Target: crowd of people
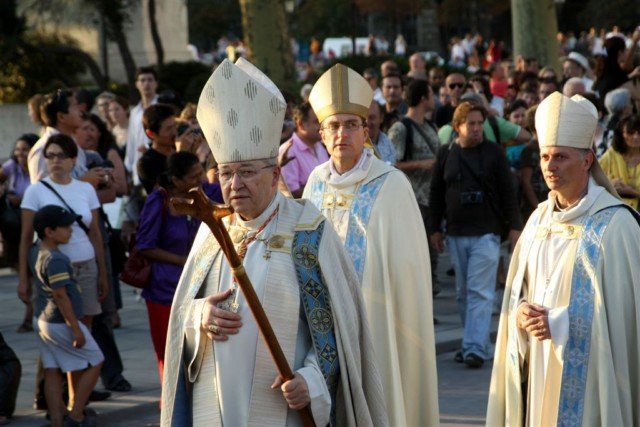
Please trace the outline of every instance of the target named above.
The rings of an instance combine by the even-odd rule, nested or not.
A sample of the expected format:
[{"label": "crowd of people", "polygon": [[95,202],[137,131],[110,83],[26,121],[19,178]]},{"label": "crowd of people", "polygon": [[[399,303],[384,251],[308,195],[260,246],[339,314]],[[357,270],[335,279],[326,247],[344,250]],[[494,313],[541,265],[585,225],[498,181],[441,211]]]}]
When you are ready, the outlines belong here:
[{"label": "crowd of people", "polygon": [[[617,31],[560,38],[562,73],[531,58],[508,58],[498,40],[486,45],[478,35],[453,40],[448,68],[430,67],[419,52],[409,56],[409,71],[388,59],[377,69],[352,70],[339,63],[309,83],[298,99],[286,99],[268,78],[244,59],[222,61],[203,90],[199,105],[181,103],[176,93],[158,94],[158,77],[153,67],[140,67],[135,78],[140,101],[135,105],[107,91],[94,98],[83,88],[33,96],[27,105],[30,118],[41,127],[40,134],[22,134],[0,172],[4,184],[0,228],[8,261],[19,273],[18,294],[26,309],[17,331],[36,334],[40,351],[35,407],[48,411],[52,425],[94,425],[95,416],[85,403],[131,389],[113,330],[123,322],[120,274],[127,266],[124,247],[145,257],[152,267],[140,296],[145,300],[162,391],[162,424],[197,423],[213,416],[223,424],[244,424],[259,419],[293,426],[301,423],[294,411],[309,406],[315,424],[369,422],[376,425],[430,425],[438,420],[432,300],[440,291],[437,254],[449,250],[464,337],[454,360],[476,370],[495,357],[489,418],[501,424],[525,415],[529,426],[557,422],[566,415],[557,405],[564,392],[562,364],[571,356],[555,356],[548,344],[575,347],[574,318],[586,320],[573,312],[571,278],[574,262],[557,263],[562,254],[580,251],[592,227],[604,227],[592,207],[617,208],[617,196],[635,213],[640,199],[640,68],[633,68],[640,30],[627,37]],[[259,328],[237,286],[236,271],[222,259],[221,249],[198,218],[178,214],[169,200],[199,185],[212,200],[233,206],[235,213],[225,223],[296,374],[293,379],[277,379],[265,349],[256,341]],[[590,286],[599,290],[617,274],[633,288],[640,282],[626,263],[634,249],[611,249],[615,272],[605,268]],[[639,234],[632,213],[616,213],[602,244]],[[617,413],[604,411],[607,401],[595,405],[613,422],[638,423],[637,414],[619,401]],[[496,351],[490,340],[491,316],[503,313]],[[633,316],[623,291],[609,297],[620,302],[622,316]],[[371,36],[367,54],[374,55],[385,47]],[[614,378],[620,366],[634,366],[629,357],[608,368]],[[606,317],[597,322],[599,332],[620,320]],[[623,345],[618,338],[594,337],[613,348]],[[399,35],[395,52],[405,55],[407,44]],[[518,396],[524,408],[509,402],[515,386]],[[268,394],[269,386],[283,389],[281,398]],[[535,240],[556,233],[567,240]],[[94,391],[99,377],[108,392]],[[215,394],[224,410],[206,400]],[[521,389],[520,379],[527,377],[529,390]],[[622,395],[623,386],[610,385]]]}]

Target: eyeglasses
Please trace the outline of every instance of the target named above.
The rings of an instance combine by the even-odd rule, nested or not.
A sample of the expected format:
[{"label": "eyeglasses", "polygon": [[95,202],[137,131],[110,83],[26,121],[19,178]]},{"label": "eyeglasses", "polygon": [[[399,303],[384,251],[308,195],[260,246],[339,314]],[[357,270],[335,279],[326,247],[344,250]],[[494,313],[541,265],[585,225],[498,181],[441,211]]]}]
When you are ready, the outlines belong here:
[{"label": "eyeglasses", "polygon": [[463,88],[465,84],[466,83],[452,83],[448,85],[449,89],[453,90],[455,88]]},{"label": "eyeglasses", "polygon": [[624,132],[624,134],[631,136],[638,135],[640,135],[640,129],[636,129],[630,130],[625,129]]},{"label": "eyeglasses", "polygon": [[240,180],[245,183],[249,182],[255,179],[259,174],[262,170],[275,167],[274,165],[269,165],[258,169],[248,168],[241,168],[236,171],[230,171],[225,170],[216,172],[218,179],[221,184],[225,184],[231,182],[233,179],[234,175],[237,175]]},{"label": "eyeglasses", "polygon": [[331,134],[337,134],[341,127],[345,133],[350,133],[355,131],[365,124],[361,122],[355,121],[349,121],[344,123],[334,122],[329,123],[324,127],[320,128],[326,131]]},{"label": "eyeglasses", "polygon": [[64,160],[70,158],[67,154],[63,152],[57,153],[53,153],[49,152],[44,154],[45,159],[53,160],[54,159]]}]

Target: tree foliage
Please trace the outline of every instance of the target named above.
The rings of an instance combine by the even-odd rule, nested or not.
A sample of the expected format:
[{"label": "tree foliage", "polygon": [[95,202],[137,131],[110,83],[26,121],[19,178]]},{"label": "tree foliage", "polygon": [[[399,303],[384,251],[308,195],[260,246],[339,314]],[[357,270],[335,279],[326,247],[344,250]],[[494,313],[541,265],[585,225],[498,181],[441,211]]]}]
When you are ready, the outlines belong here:
[{"label": "tree foliage", "polygon": [[297,38],[308,39],[314,37],[320,40],[329,37],[351,36],[355,32],[359,37],[364,29],[362,26],[354,28],[354,21],[361,24],[361,14],[353,6],[352,1],[338,0],[307,0],[300,5],[294,12],[291,18],[291,32],[293,36]]},{"label": "tree foliage", "polygon": [[241,14],[238,0],[188,0],[189,41],[201,50],[208,51],[216,49],[216,41],[223,36],[232,36],[242,38],[242,33]]},{"label": "tree foliage", "polygon": [[49,35],[27,30],[24,16],[17,16],[15,0],[7,0],[0,2],[0,102],[23,102],[35,93],[44,93],[61,86],[74,86],[80,84],[79,76],[87,69],[85,58],[78,54],[80,51],[73,40],[67,37]]}]

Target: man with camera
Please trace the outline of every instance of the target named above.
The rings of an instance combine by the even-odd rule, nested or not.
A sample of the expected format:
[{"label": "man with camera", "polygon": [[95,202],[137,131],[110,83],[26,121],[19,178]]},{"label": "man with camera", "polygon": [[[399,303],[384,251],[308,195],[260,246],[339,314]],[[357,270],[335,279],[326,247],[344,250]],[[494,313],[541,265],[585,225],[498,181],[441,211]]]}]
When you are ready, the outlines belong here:
[{"label": "man with camera", "polygon": [[492,357],[490,338],[490,328],[501,236],[506,230],[512,248],[515,244],[523,227],[506,157],[498,145],[483,140],[483,123],[486,117],[486,110],[481,106],[463,101],[455,110],[452,124],[458,135],[457,139],[439,150],[433,172],[429,202],[432,214],[428,224],[428,232],[432,245],[441,253],[444,249],[442,219],[446,220],[447,242],[456,274],[457,301],[464,329],[462,349],[456,356],[456,361],[474,368],[480,368],[485,360]]}]

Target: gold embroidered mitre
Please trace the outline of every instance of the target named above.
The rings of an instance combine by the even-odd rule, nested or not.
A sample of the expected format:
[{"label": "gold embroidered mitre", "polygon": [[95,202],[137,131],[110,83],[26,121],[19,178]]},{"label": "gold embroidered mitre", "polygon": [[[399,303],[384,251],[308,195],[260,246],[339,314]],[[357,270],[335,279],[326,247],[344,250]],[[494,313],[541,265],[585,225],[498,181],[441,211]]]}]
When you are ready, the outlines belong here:
[{"label": "gold embroidered mitre", "polygon": [[309,97],[309,101],[313,108],[320,123],[330,116],[343,113],[354,114],[364,119],[367,118],[370,105],[373,98],[373,92],[367,81],[359,74],[353,70],[341,64],[336,64],[322,75],[317,81],[313,87]]},{"label": "gold embroidered mitre", "polygon": [[284,98],[274,83],[263,73],[244,58],[240,58],[235,64],[225,59],[215,70],[203,88],[197,108],[197,118],[215,159],[219,164],[273,158],[277,157],[286,106]]}]

